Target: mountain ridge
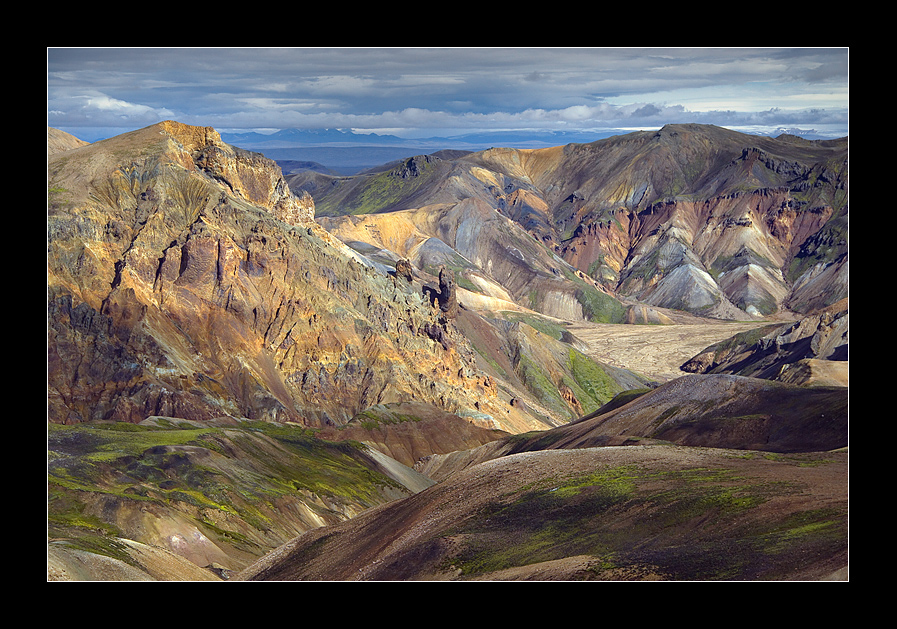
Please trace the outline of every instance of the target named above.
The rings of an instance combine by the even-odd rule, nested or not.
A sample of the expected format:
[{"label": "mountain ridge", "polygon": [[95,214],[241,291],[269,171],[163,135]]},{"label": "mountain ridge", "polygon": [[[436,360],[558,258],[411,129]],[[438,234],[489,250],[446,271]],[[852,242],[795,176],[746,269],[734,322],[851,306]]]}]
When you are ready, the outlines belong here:
[{"label": "mountain ridge", "polygon": [[[805,294],[831,294],[830,303],[846,296],[846,140],[821,142],[752,136],[705,125],[669,125],[655,132],[637,132],[593,142],[540,149],[493,148],[446,161],[428,155],[409,158],[391,171],[337,178],[297,172],[287,178],[292,188],[307,191],[316,198],[319,218],[327,217],[331,230],[350,219],[346,214],[362,214],[385,225],[395,213],[469,202],[474,199],[514,222],[519,232],[619,299],[723,318],[751,318],[793,310],[799,314],[827,304]],[[474,271],[489,274],[481,264]]]}]

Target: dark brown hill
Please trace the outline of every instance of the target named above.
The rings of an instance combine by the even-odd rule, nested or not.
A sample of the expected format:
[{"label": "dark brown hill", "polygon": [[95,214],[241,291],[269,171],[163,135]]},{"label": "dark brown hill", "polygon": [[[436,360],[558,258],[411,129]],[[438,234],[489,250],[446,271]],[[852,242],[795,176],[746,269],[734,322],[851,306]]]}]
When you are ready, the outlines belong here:
[{"label": "dark brown hill", "polygon": [[847,578],[847,523],[846,452],[767,457],[716,449],[661,446],[627,446],[535,452],[506,456],[471,467],[418,494],[369,511],[347,522],[307,532],[243,571],[239,578],[249,580],[710,580],[794,580]]},{"label": "dark brown hill", "polygon": [[[576,421],[533,438],[532,447],[575,448],[599,446],[627,439],[637,442],[642,439],[662,441],[688,446],[739,449],[779,452],[805,452],[831,450],[848,446],[848,391],[846,387],[802,387],[753,378],[723,375],[685,376],[662,385],[620,407],[607,411],[601,409]],[[527,449],[532,446],[527,442],[520,447]]]}]

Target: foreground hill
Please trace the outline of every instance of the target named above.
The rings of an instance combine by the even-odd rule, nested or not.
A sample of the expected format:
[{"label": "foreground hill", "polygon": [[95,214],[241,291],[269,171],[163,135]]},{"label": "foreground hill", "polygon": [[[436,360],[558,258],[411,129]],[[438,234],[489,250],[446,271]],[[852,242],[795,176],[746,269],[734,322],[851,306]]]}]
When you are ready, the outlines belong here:
[{"label": "foreground hill", "polygon": [[244,570],[238,578],[257,580],[797,580],[847,578],[847,388],[805,388],[734,376],[686,376],[649,391],[628,393],[591,416],[548,431],[508,437],[469,451],[429,457],[415,468],[440,482],[416,495],[373,509],[351,520],[305,533]]},{"label": "foreground hill", "polygon": [[[547,149],[494,149],[446,159],[434,155],[411,158],[385,169],[352,177],[334,177],[302,172],[287,178],[293,190],[307,190],[315,197],[321,222],[344,240],[394,252],[425,268],[435,254],[455,258],[454,271],[474,285],[497,284],[517,303],[557,316],[559,295],[550,298],[552,277],[590,281],[565,291],[565,315],[601,321],[620,321],[619,308],[606,295],[718,317],[740,319],[790,310],[801,313],[829,305],[847,294],[847,140],[809,142],[790,136],[770,139],[703,125],[669,125],[657,131],[632,133],[595,142]],[[603,302],[602,313],[592,312],[589,301]],[[523,289],[537,279],[539,291]],[[597,296],[590,283],[597,282]]]},{"label": "foreground hill", "polygon": [[244,571],[238,578],[260,580],[773,580],[831,578],[847,565],[846,453],[833,453],[767,457],[716,449],[680,448],[660,445],[541,451],[504,456],[469,468],[408,499],[375,508],[351,520],[303,534]]}]

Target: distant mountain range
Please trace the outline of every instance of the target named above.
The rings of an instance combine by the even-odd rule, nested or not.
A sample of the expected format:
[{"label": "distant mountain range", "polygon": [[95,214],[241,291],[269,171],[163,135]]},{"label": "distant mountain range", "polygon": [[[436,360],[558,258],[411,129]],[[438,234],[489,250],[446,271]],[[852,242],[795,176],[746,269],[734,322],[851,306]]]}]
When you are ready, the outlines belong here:
[{"label": "distant mountain range", "polygon": [[587,142],[620,134],[621,130],[615,129],[598,132],[580,132],[508,131],[475,133],[449,137],[403,138],[394,135],[366,134],[344,129],[283,129],[271,134],[254,132],[238,133],[221,133],[222,140],[233,145],[252,150],[271,148],[278,149],[336,147],[403,147],[439,149],[450,148],[476,150],[497,146],[511,146],[529,148],[555,146],[568,143]]},{"label": "distant mountain range", "polygon": [[[477,151],[495,147],[514,147],[518,149],[534,149],[581,143],[589,143],[630,132],[625,129],[610,129],[591,131],[552,132],[548,131],[490,131],[443,137],[409,138],[371,133],[357,133],[349,129],[301,129],[291,128],[268,134],[256,132],[234,133],[221,132],[222,140],[234,146],[262,153],[269,158],[281,163],[294,162],[313,162],[321,166],[309,169],[349,175],[393,161],[445,149]],[[807,139],[823,139],[811,133],[780,128],[772,135],[791,134]]]}]

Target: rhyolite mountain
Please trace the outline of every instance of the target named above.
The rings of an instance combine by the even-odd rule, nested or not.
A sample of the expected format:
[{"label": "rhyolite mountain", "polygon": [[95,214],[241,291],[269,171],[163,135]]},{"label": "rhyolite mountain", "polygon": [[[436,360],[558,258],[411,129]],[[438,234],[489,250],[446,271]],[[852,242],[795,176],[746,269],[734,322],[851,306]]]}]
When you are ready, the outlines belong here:
[{"label": "rhyolite mountain", "polygon": [[[815,232],[793,215],[807,235],[792,239],[791,265],[816,265],[790,286],[809,314],[796,323],[706,349],[690,376],[662,384],[591,359],[587,345],[569,333],[564,321],[671,322],[677,313],[635,302],[618,281],[565,259],[571,234],[553,241],[509,213],[513,203],[497,208],[482,196],[482,181],[500,173],[488,156],[445,153],[385,167],[422,196],[403,210],[353,215],[351,194],[340,201],[346,215],[319,209],[324,193],[295,185],[270,158],[227,144],[211,129],[167,122],[89,145],[48,128],[48,578],[55,580],[180,580],[345,578],[565,578],[766,579],[831,578],[846,569],[846,386],[808,386],[741,375],[731,361],[764,347],[763,366],[811,358],[846,362],[846,316],[811,313],[846,273],[846,232],[830,221]],[[427,178],[427,168],[455,167],[467,158],[481,161],[474,177]],[[506,180],[490,192],[536,204],[536,194],[515,194]],[[373,182],[361,177],[337,181],[360,191]],[[823,197],[801,197],[811,208],[829,208]],[[846,206],[833,201],[832,214],[846,221]],[[739,312],[725,306],[697,311],[731,315]],[[518,160],[528,152],[496,151]],[[578,151],[578,144],[550,154]]]},{"label": "rhyolite mountain", "polygon": [[622,309],[607,305],[605,294],[654,306],[725,318],[747,318],[785,312],[805,313],[847,297],[847,140],[810,141],[786,134],[775,138],[750,135],[712,126],[686,124],[545,149],[498,148],[461,155],[420,155],[375,171],[348,177],[333,177],[311,172],[292,173],[287,179],[292,189],[312,193],[321,222],[351,246],[375,247],[411,259],[421,269],[437,260],[449,260],[472,289],[488,295],[503,292],[517,303],[549,315],[569,318],[574,313],[591,320],[620,321]]}]

